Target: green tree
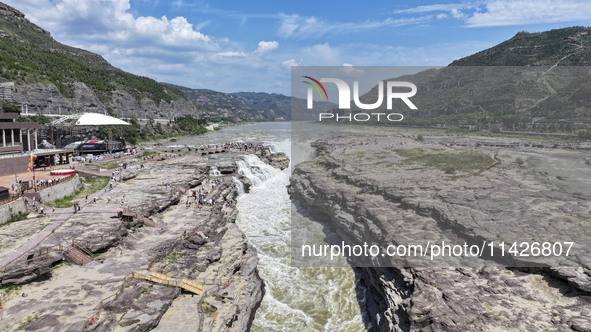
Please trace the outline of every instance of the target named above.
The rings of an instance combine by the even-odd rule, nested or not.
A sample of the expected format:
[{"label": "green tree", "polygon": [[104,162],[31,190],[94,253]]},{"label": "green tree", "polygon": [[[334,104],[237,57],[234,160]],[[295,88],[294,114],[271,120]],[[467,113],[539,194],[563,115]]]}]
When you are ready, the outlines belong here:
[{"label": "green tree", "polygon": [[21,109],[21,107],[9,102],[3,102],[2,104],[2,108],[4,112],[15,113],[20,113]]}]

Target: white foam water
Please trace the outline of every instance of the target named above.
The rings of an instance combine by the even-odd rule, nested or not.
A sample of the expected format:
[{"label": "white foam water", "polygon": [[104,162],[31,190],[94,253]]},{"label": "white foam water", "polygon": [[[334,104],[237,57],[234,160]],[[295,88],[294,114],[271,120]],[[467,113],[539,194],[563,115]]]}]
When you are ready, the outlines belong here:
[{"label": "white foam water", "polygon": [[244,184],[239,180],[235,177],[233,175],[232,179],[237,189],[238,195],[239,196],[244,195],[245,193]]},{"label": "white foam water", "polygon": [[216,166],[211,166],[209,171],[209,175],[212,176],[220,176],[222,175],[220,171],[218,170]]},{"label": "white foam water", "polygon": [[281,174],[281,171],[262,162],[257,156],[253,155],[245,155],[242,160],[236,162],[238,166],[238,173],[246,177],[250,180],[253,185],[261,185],[264,181],[269,180]]},{"label": "white foam water", "polygon": [[[253,323],[252,331],[358,331],[365,330],[357,299],[354,274],[351,268],[332,268],[326,267],[302,268],[290,266],[291,218],[292,203],[286,189],[289,183],[290,169],[281,171],[266,164],[254,155],[249,155],[238,161],[239,173],[251,181],[250,192],[239,196],[237,205],[239,212],[237,223],[247,237],[249,241],[257,250],[259,258],[259,272],[265,283],[266,293]],[[272,144],[272,151],[282,151],[292,155],[290,145],[288,141]],[[311,227],[319,227],[314,231],[321,237],[322,231],[320,226],[311,223]]]},{"label": "white foam water", "polygon": [[[252,331],[365,331],[356,295],[355,278],[352,268],[299,268],[290,265],[291,255],[291,226],[290,217],[292,205],[286,187],[289,183],[290,169],[279,171],[263,163],[254,156],[249,156],[238,163],[242,174],[253,183],[247,195],[238,187],[240,195],[238,201],[239,214],[237,222],[253,246],[257,249],[260,261],[258,266],[261,277],[265,280],[266,293],[252,325]],[[285,122],[273,122],[230,127],[203,135],[180,138],[175,144],[201,145],[216,142],[242,141],[247,142],[263,142],[271,146],[272,152],[284,152],[291,158],[291,167],[301,162],[310,160],[314,153],[310,143],[326,134],[339,134],[324,126],[302,125]],[[311,242],[323,241],[324,237],[321,225],[296,213],[293,217],[306,226],[306,236],[313,238]]]}]

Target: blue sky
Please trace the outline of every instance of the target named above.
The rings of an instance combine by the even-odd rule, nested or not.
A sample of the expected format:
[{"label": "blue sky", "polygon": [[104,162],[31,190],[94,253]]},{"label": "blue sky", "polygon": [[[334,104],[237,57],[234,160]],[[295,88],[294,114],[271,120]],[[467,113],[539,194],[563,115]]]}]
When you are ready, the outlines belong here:
[{"label": "blue sky", "polygon": [[522,31],[534,32],[576,25],[591,26],[591,0],[553,0],[397,1],[276,1],[110,0],[2,0],[26,15],[34,23],[50,31],[55,39],[63,43],[96,52],[120,69],[159,80],[194,88],[206,88],[223,92],[254,91],[290,94],[290,66],[345,65],[368,66],[439,66],[495,45]]}]

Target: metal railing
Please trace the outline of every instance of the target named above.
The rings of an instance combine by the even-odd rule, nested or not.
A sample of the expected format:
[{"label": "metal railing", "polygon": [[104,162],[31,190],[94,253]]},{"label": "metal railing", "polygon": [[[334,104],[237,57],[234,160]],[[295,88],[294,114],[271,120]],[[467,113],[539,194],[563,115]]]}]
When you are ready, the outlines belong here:
[{"label": "metal railing", "polygon": [[79,174],[75,173],[74,174],[68,175],[64,177],[52,180],[51,182],[44,182],[44,180],[31,180],[34,181],[40,181],[40,184],[34,183],[34,187],[24,190],[24,192],[38,192],[45,189],[53,187],[53,186],[67,182],[74,178],[78,176],[78,175]]},{"label": "metal railing", "polygon": [[[38,185],[35,183],[33,188],[30,188],[20,191],[13,192],[8,199],[0,200],[0,205],[6,204],[14,201],[26,196],[24,194],[28,193],[39,192],[45,189],[51,188],[56,185],[62,184],[67,182],[79,175],[75,173],[58,179],[58,181],[53,181],[50,183],[43,183],[42,185]],[[36,181],[38,180],[33,180]]]}]

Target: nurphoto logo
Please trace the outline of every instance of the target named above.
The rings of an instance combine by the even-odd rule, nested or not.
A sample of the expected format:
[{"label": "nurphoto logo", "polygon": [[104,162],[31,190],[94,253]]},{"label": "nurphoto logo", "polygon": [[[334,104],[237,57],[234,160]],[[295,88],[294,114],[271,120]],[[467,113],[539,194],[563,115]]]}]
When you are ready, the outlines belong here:
[{"label": "nurphoto logo", "polygon": [[[309,80],[302,82],[311,86],[307,89],[307,109],[313,109],[314,103],[314,90],[319,95],[321,100],[329,100],[328,94],[325,87],[322,83],[332,83],[336,85],[338,92],[338,106],[339,110],[351,110],[351,91],[349,85],[343,80],[336,78],[321,78],[318,80],[310,76],[301,76]],[[400,81],[386,81],[386,110],[392,110],[393,100],[398,99],[402,100],[410,110],[414,110],[418,109],[410,99],[417,93],[417,89],[416,85],[410,82]],[[369,113],[355,112],[347,115],[328,113],[319,113],[319,120],[328,119],[355,121],[364,122],[374,118],[378,121],[385,118],[389,121],[402,121],[403,115],[399,113]],[[359,95],[359,81],[353,81],[353,102],[360,110],[375,110],[382,107],[384,100],[384,81],[377,82],[378,98],[374,103],[368,104],[361,102]],[[407,92],[399,92],[401,88],[411,90]]]}]

